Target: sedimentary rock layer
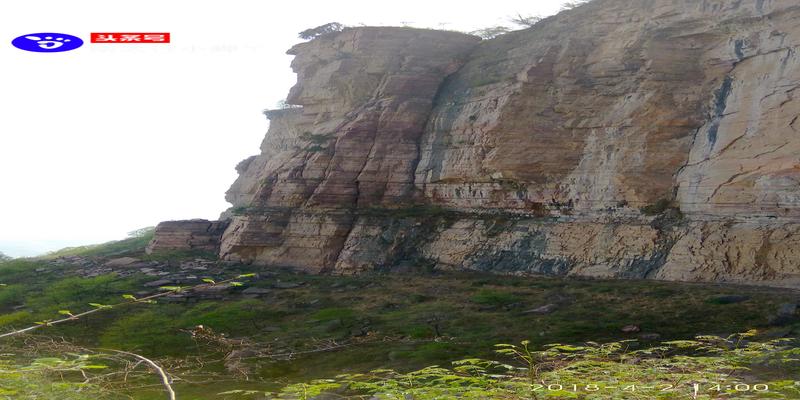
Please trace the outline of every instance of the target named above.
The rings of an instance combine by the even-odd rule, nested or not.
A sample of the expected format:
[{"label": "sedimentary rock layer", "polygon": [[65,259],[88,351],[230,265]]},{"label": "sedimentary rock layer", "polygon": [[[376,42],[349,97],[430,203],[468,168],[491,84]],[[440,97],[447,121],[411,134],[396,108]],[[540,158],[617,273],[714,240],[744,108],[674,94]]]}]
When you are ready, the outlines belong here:
[{"label": "sedimentary rock layer", "polygon": [[294,47],[289,53],[296,56],[292,66],[298,77],[298,84],[292,89],[287,102],[301,107],[268,112],[271,124],[260,155],[245,161],[239,167],[241,175],[228,193],[228,198],[234,205],[231,225],[225,235],[221,251],[226,258],[263,263],[296,266],[318,272],[332,269],[354,220],[354,210],[373,207],[391,207],[411,200],[414,193],[414,171],[418,154],[418,142],[429,116],[438,89],[444,79],[460,67],[480,39],[458,33],[396,28],[359,28],[323,37]]},{"label": "sedimentary rock layer", "polygon": [[788,286],[800,285],[800,227],[800,103],[793,98],[800,85],[800,6],[789,0],[597,0],[540,22],[532,28],[485,40],[459,33],[401,28],[354,28],[303,43],[290,50],[299,79],[286,101],[296,107],[267,112],[271,124],[259,155],[243,161],[227,199],[235,206],[222,216],[232,220],[222,239],[220,255],[227,259],[300,268],[309,271],[347,273],[402,266],[630,278],[751,282]]},{"label": "sedimentary rock layer", "polygon": [[155,252],[181,250],[193,250],[209,252],[216,252],[219,248],[221,238],[228,224],[227,221],[210,221],[199,219],[194,220],[180,221],[168,221],[159,223],[155,229],[154,238],[149,244],[146,250],[148,254]]}]

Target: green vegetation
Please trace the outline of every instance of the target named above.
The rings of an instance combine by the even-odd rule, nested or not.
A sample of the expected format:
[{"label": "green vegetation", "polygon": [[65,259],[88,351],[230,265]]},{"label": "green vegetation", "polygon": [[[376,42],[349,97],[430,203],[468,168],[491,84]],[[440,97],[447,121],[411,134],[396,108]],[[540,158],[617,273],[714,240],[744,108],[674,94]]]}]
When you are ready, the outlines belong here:
[{"label": "green vegetation", "polygon": [[475,295],[471,299],[474,303],[497,307],[506,306],[521,301],[520,297],[511,293],[486,289],[482,289]]},{"label": "green vegetation", "polygon": [[310,132],[305,132],[301,135],[301,139],[305,140],[317,145],[322,145],[327,143],[333,138],[333,134],[314,134]]},{"label": "green vegetation", "polygon": [[672,202],[668,199],[660,199],[654,204],[643,206],[640,210],[643,214],[651,216],[660,214],[667,210],[671,206]]},{"label": "green vegetation", "polygon": [[54,312],[61,310],[74,310],[84,307],[91,302],[104,304],[115,303],[123,294],[138,291],[141,283],[141,279],[132,278],[126,279],[119,279],[114,273],[90,278],[78,277],[66,277],[43,287],[40,291],[27,291],[26,296],[21,296],[20,299],[27,298],[25,305],[43,313]]},{"label": "green vegetation", "polygon": [[[307,399],[327,393],[348,397],[391,399],[416,399],[420,400],[450,398],[485,399],[535,399],[546,398],[609,399],[669,399],[682,398],[705,399],[730,398],[800,398],[800,381],[789,379],[769,379],[766,370],[779,371],[786,377],[800,375],[800,351],[791,340],[773,340],[759,343],[746,341],[754,332],[724,337],[700,336],[693,340],[669,341],[654,347],[641,348],[636,341],[630,340],[600,344],[593,342],[578,346],[551,344],[540,350],[532,350],[526,340],[521,345],[499,344],[496,352],[507,359],[500,361],[471,358],[453,362],[450,368],[432,366],[406,373],[383,369],[363,373],[339,375],[332,379],[323,379],[286,386],[277,393],[263,393],[278,398]],[[224,394],[246,394],[239,389]],[[754,373],[753,366],[761,367]]]},{"label": "green vegetation", "polygon": [[[698,333],[719,334],[762,328],[770,334],[769,318],[782,302],[791,300],[792,293],[754,288],[731,288],[651,282],[590,281],[463,274],[368,275],[353,277],[316,276],[279,272],[252,283],[269,291],[258,298],[246,298],[236,292],[223,301],[169,302],[135,305],[123,310],[111,310],[71,324],[50,327],[46,333],[63,336],[80,345],[136,351],[147,356],[201,356],[208,350],[197,347],[188,331],[199,324],[232,338],[245,337],[256,343],[268,343],[277,351],[309,351],[318,338],[361,343],[314,355],[312,366],[303,357],[253,366],[263,378],[299,380],[325,376],[337,370],[361,371],[379,367],[420,368],[459,357],[485,357],[492,344],[532,338],[532,345],[539,346],[552,342],[577,343],[591,340],[608,341],[638,337],[620,332],[621,327],[634,323],[647,333],[658,333],[663,339],[686,339]],[[111,303],[125,294],[140,291],[144,277],[134,276],[123,278],[107,275],[87,279],[69,276],[69,270],[31,275],[19,275],[19,268],[0,267],[0,279],[10,285],[0,288],[1,303],[0,329],[4,330],[58,317],[58,310],[79,312],[90,308],[88,302]],[[737,304],[718,304],[707,301],[715,296],[746,293],[751,299]],[[524,312],[553,302],[559,305],[552,313],[541,315]],[[268,289],[275,281],[306,283],[291,289]],[[364,338],[382,338],[379,347]],[[229,273],[247,272],[232,265]],[[799,329],[797,325],[773,329]]]},{"label": "green vegetation", "polygon": [[236,216],[248,215],[250,212],[250,207],[244,206],[236,206],[238,207],[234,207],[231,209],[231,213]]},{"label": "green vegetation", "polygon": [[[723,336],[759,328],[759,336],[746,339],[768,343],[771,338],[800,334],[800,324],[772,325],[770,320],[782,303],[794,301],[796,292],[760,288],[639,281],[611,281],[489,275],[473,273],[374,273],[357,276],[306,275],[274,269],[215,298],[191,297],[159,299],[156,304],[134,304],[97,313],[81,320],[40,329],[37,334],[62,338],[81,348],[107,348],[131,351],[156,359],[181,377],[174,385],[183,398],[209,398],[207,381],[214,380],[214,393],[232,390],[278,391],[300,381],[315,387],[315,380],[349,373],[351,378],[330,381],[337,386],[363,380],[366,386],[392,377],[405,379],[430,372],[427,367],[465,358],[496,359],[492,349],[495,343],[516,343],[529,338],[529,347],[546,350],[549,343],[563,343],[575,347],[594,348],[586,342],[638,341],[629,351],[642,351],[657,340],[686,340],[699,334]],[[141,286],[156,278],[135,274],[123,277],[114,274],[86,277],[77,275],[79,267],[37,259],[25,259],[0,263],[0,333],[63,316],[60,311],[80,312],[93,308],[89,303],[114,304],[127,293],[140,298],[158,290]],[[12,372],[25,367],[37,358],[54,356],[66,362],[71,360],[67,354],[42,350],[32,355],[13,346],[3,351],[14,356],[0,359]],[[117,252],[144,258],[142,242],[132,241],[122,250],[117,242],[102,246],[92,246],[77,255]],[[523,370],[512,370],[502,379],[477,372],[476,376],[494,388],[518,385],[524,378]],[[222,270],[197,277],[217,281],[251,271],[245,266],[227,265]],[[151,377],[143,378],[151,385],[135,392],[134,399],[162,399],[162,393]],[[447,210],[416,209],[396,211],[400,215],[447,216]],[[182,253],[165,256],[167,272],[179,271]],[[36,373],[23,378],[59,383],[61,376]],[[458,365],[439,371],[441,378],[462,374]],[[628,364],[612,360],[606,367],[621,374]],[[787,377],[787,373],[772,369],[764,381]],[[626,325],[638,325],[643,335],[621,331]],[[597,373],[597,366],[581,364],[581,374]],[[380,368],[393,369],[385,374],[370,373],[358,378],[351,377]],[[231,354],[252,354],[231,365]],[[546,305],[554,305],[547,313],[530,312]],[[243,293],[248,287],[261,289],[257,296]],[[67,374],[66,390],[76,390]],[[218,398],[239,398],[236,393]],[[480,383],[475,390],[489,390]],[[687,359],[688,364],[706,361]],[[640,379],[661,379],[654,375]],[[576,375],[578,381],[589,375]]]},{"label": "green vegetation", "polygon": [[501,185],[501,187],[506,191],[525,192],[527,189],[527,184],[513,179],[500,179],[495,181]]},{"label": "green vegetation", "polygon": [[118,317],[104,329],[99,339],[100,347],[107,348],[137,351],[148,355],[173,356],[179,356],[191,352],[192,342],[190,336],[181,332],[175,318],[180,316],[180,310],[169,306],[156,309],[141,310],[131,315]]},{"label": "green vegetation", "polygon": [[305,141],[310,142],[311,145],[305,148],[305,151],[312,152],[321,152],[326,150],[329,148],[331,140],[335,138],[333,134],[314,134],[310,132],[305,132],[299,137]]},{"label": "green vegetation", "polygon": [[345,26],[337,22],[332,22],[312,28],[304,30],[298,34],[301,39],[308,40],[315,39],[315,38],[333,33],[340,32],[346,28]]},{"label": "green vegetation", "polygon": [[114,241],[102,244],[74,247],[67,248],[53,252],[47,254],[44,258],[52,258],[72,256],[81,256],[88,257],[92,256],[107,257],[115,257],[127,255],[130,253],[137,253],[143,250],[152,239],[155,231],[154,226],[133,231],[128,234],[128,238],[118,241]]},{"label": "green vegetation", "polygon": [[640,211],[645,215],[650,216],[659,215],[671,209],[678,210],[677,205],[671,200],[662,198],[655,203],[650,205],[645,206],[640,208]]},{"label": "green vegetation", "polygon": [[355,313],[352,309],[344,308],[327,308],[318,311],[312,314],[312,318],[321,321],[327,321],[339,319],[342,320],[352,319]]},{"label": "green vegetation", "polygon": [[88,356],[72,356],[67,360],[53,357],[36,359],[25,365],[14,364],[6,360],[0,359],[0,399],[40,399],[79,400],[96,397],[100,392],[98,387],[88,383],[84,383],[79,379],[81,371],[96,369],[102,367],[90,364]]}]

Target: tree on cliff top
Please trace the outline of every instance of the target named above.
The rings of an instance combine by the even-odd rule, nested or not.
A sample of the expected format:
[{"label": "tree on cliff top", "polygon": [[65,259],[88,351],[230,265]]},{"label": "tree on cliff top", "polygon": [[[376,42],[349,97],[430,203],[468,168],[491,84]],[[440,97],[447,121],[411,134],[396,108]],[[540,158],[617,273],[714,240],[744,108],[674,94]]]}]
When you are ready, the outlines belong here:
[{"label": "tree on cliff top", "polygon": [[470,34],[478,36],[484,39],[491,39],[509,32],[513,30],[509,28],[504,26],[494,26],[492,27],[485,28],[470,32]]},{"label": "tree on cliff top", "polygon": [[523,16],[520,12],[515,16],[509,18],[509,21],[517,25],[527,28],[532,27],[543,19],[543,17],[536,15],[527,15]]},{"label": "tree on cliff top", "polygon": [[317,27],[308,29],[303,31],[299,33],[299,38],[306,40],[310,40],[318,37],[323,35],[335,32],[340,32],[346,27],[338,22],[332,22]]},{"label": "tree on cliff top", "polygon": [[0,253],[0,262],[7,261],[11,260],[13,258],[5,254],[1,252]]},{"label": "tree on cliff top", "polygon": [[576,0],[574,1],[569,1],[564,3],[559,11],[563,11],[572,9],[587,3],[594,0]]}]

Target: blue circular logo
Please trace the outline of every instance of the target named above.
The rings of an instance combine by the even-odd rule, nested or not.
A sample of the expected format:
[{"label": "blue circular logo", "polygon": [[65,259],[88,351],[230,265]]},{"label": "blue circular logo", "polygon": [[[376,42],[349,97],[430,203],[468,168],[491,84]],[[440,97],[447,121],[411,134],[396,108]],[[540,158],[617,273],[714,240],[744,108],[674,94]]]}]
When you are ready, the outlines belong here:
[{"label": "blue circular logo", "polygon": [[75,36],[59,33],[33,33],[17,37],[12,41],[12,45],[22,50],[36,52],[48,53],[69,51],[79,48],[84,44],[83,40]]}]

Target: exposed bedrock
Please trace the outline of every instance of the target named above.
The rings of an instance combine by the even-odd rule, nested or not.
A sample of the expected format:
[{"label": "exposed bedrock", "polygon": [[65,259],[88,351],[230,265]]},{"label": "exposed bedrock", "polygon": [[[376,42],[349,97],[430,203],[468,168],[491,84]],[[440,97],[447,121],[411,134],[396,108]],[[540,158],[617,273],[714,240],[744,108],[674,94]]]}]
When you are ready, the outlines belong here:
[{"label": "exposed bedrock", "polygon": [[296,56],[292,66],[298,77],[298,83],[290,92],[288,103],[302,107],[268,112],[271,123],[260,154],[239,165],[240,177],[227,194],[234,206],[231,225],[223,239],[221,253],[226,258],[260,263],[293,266],[317,272],[332,270],[354,223],[356,210],[378,207],[395,207],[415,200],[414,172],[419,154],[418,143],[430,114],[437,91],[445,78],[456,71],[480,39],[459,33],[398,28],[359,28],[327,36],[296,46],[288,52]]},{"label": "exposed bedrock", "polygon": [[260,153],[237,166],[240,176],[226,195],[233,207],[222,215],[231,221],[221,240],[221,257],[270,266],[289,266],[313,272],[355,273],[378,268],[417,267],[627,278],[743,282],[800,287],[800,121],[800,103],[793,98],[800,85],[800,6],[789,0],[597,0],[545,20],[531,28],[484,41],[461,33],[401,28],[354,28],[303,43],[290,50],[299,80],[286,101],[296,107],[266,112],[271,123]]},{"label": "exposed bedrock", "polygon": [[159,223],[155,229],[154,238],[148,245],[146,249],[147,253],[167,251],[183,251],[183,250],[208,252],[213,253],[218,251],[223,233],[228,225],[227,221],[212,221],[197,219],[196,220],[174,221],[167,221]]},{"label": "exposed bedrock", "polygon": [[399,267],[416,268],[464,269],[509,274],[538,274],[623,279],[652,279],[766,284],[775,286],[800,287],[800,269],[796,266],[800,255],[800,224],[719,221],[667,223],[662,219],[657,219],[648,224],[637,221],[575,220],[568,222],[520,217],[487,216],[476,218],[451,216],[438,219],[432,229],[410,218],[398,218],[382,225],[374,221],[363,221],[353,231],[347,242],[337,265],[342,273],[352,273],[379,268]]}]

